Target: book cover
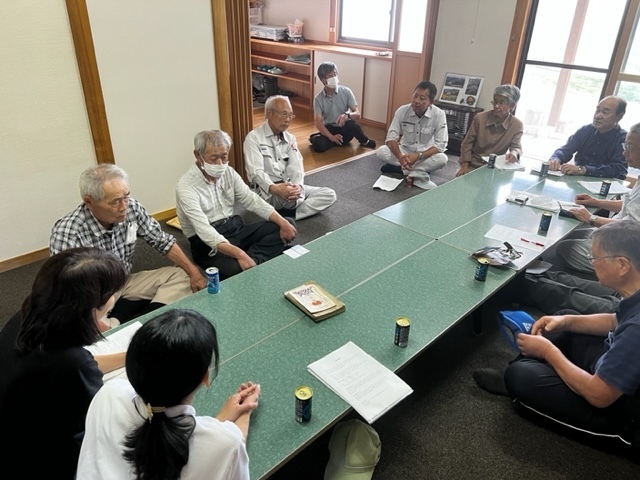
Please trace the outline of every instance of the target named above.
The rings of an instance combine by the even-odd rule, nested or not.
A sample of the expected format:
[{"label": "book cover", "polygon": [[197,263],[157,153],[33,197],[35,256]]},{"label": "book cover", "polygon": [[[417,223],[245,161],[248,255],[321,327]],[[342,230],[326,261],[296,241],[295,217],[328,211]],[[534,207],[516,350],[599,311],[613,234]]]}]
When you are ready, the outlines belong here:
[{"label": "book cover", "polygon": [[342,312],[346,309],[344,303],[339,300],[321,287],[315,281],[308,281],[306,283],[288,291],[284,292],[284,296],[314,321],[320,321]]}]

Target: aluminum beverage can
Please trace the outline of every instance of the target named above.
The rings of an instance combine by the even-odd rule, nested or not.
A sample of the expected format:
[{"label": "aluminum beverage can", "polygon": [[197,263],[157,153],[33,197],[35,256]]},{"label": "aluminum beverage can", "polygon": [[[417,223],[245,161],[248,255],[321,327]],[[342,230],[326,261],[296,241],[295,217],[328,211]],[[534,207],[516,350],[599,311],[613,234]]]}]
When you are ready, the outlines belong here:
[{"label": "aluminum beverage can", "polygon": [[490,259],[486,257],[479,257],[477,260],[477,264],[474,276],[475,280],[484,282],[486,279],[489,267]]},{"label": "aluminum beverage can", "polygon": [[401,347],[406,347],[408,343],[408,340],[410,328],[410,320],[406,317],[398,317],[396,320],[395,326],[394,345]]},{"label": "aluminum beverage can", "polygon": [[312,412],[312,398],[313,392],[311,388],[307,386],[298,386],[295,391],[295,418],[297,422],[302,423],[308,422],[311,418]]},{"label": "aluminum beverage can", "polygon": [[205,270],[207,281],[207,289],[208,293],[214,294],[219,292],[220,288],[219,271],[217,267],[210,267]]},{"label": "aluminum beverage can", "polygon": [[488,168],[495,168],[496,156],[496,154],[493,154],[493,153],[489,155],[488,164]]},{"label": "aluminum beverage can", "polygon": [[549,169],[549,161],[546,161],[542,162],[539,174],[540,177],[545,177],[548,175]]},{"label": "aluminum beverage can", "polygon": [[611,181],[609,180],[603,180],[599,193],[599,195],[604,196],[608,196],[611,185]]},{"label": "aluminum beverage can", "polygon": [[412,188],[414,185],[414,177],[410,176],[407,176],[406,179],[406,183],[409,188]]},{"label": "aluminum beverage can", "polygon": [[539,228],[540,231],[547,232],[549,229],[552,217],[552,214],[548,212],[544,212],[541,217]]}]

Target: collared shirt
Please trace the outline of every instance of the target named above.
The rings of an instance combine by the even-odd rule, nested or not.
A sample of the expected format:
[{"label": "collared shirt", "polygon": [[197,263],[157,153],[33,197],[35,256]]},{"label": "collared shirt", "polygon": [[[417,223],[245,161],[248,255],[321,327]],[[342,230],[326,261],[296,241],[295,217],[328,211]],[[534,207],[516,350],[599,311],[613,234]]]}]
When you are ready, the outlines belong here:
[{"label": "collared shirt", "polygon": [[635,185],[630,192],[622,197],[622,207],[619,213],[614,217],[617,219],[628,219],[640,222],[640,182],[636,181]]},{"label": "collared shirt", "polygon": [[314,113],[317,115],[322,115],[324,125],[333,125],[337,126],[337,120],[339,116],[345,113],[353,107],[358,107],[353,92],[347,86],[338,85],[332,95],[328,95],[325,88],[317,94],[314,99]]},{"label": "collared shirt", "polygon": [[471,125],[468,130],[461,145],[460,164],[469,162],[476,166],[482,166],[484,162],[481,157],[494,153],[498,155],[503,155],[510,151],[519,157],[522,153],[521,139],[523,134],[523,125],[522,121],[510,114],[503,122],[499,122],[492,110],[475,115]]},{"label": "collared shirt", "polygon": [[250,183],[258,186],[265,194],[269,194],[269,187],[275,183],[290,182],[296,185],[303,185],[304,177],[302,157],[297,147],[296,138],[287,131],[282,132],[280,136],[276,136],[267,122],[247,134],[243,147],[247,175]]},{"label": "collared shirt", "polygon": [[127,274],[131,272],[137,237],[144,239],[147,243],[164,256],[176,242],[175,238],[162,230],[159,223],[149,215],[141,204],[133,198],[129,198],[125,221],[113,225],[112,230],[107,230],[94,216],[84,203],[55,223],[50,236],[50,251],[52,255],[70,248],[91,246],[100,248],[113,254],[122,261],[126,268]]},{"label": "collared shirt", "polygon": [[625,179],[627,172],[627,163],[623,155],[622,144],[625,140],[627,132],[617,125],[611,130],[603,134],[599,133],[593,125],[585,125],[579,129],[570,137],[565,145],[555,151],[551,157],[559,160],[562,164],[570,162],[575,153],[575,165],[586,166],[588,176]]},{"label": "collared shirt", "polygon": [[596,361],[595,372],[604,382],[627,395],[634,395],[640,385],[640,359],[637,353],[640,346],[640,290],[629,297],[621,300],[616,309],[617,326],[605,342],[606,352]]},{"label": "collared shirt", "polygon": [[274,208],[249,189],[247,185],[233,168],[228,167],[223,175],[214,183],[209,183],[195,164],[180,178],[176,187],[176,209],[182,230],[187,237],[191,237],[197,234],[199,238],[211,248],[215,250],[218,243],[227,241],[223,235],[219,234],[211,224],[217,221],[233,215],[235,205],[239,203],[265,220],[274,212]]},{"label": "collared shirt", "polygon": [[[78,465],[77,478],[85,480],[118,480],[135,478],[131,473],[131,464],[122,456],[122,442],[132,429],[146,421],[144,408],[141,409],[135,399],[137,393],[127,380],[116,378],[106,383],[96,395],[88,410],[86,424],[86,431],[82,444]],[[185,415],[193,416],[194,429],[188,440],[188,462],[180,471],[180,480],[249,480],[249,460],[242,432],[236,424],[230,421],[220,421],[210,416],[198,416],[194,408],[185,405],[183,409]],[[178,409],[176,405],[170,409]]]},{"label": "collared shirt", "polygon": [[399,141],[400,146],[405,150],[412,152],[427,150],[430,146],[435,146],[441,153],[445,151],[448,140],[448,131],[445,113],[439,108],[433,104],[429,106],[422,117],[418,117],[412,109],[411,104],[407,104],[398,108],[395,114],[386,136],[385,143],[392,140]]}]

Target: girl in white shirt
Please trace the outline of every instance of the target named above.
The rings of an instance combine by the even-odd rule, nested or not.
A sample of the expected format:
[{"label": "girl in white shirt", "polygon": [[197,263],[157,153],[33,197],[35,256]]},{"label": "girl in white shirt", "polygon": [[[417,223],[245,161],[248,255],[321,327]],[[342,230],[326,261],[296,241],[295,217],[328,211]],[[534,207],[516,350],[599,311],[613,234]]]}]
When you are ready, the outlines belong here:
[{"label": "girl in white shirt", "polygon": [[172,309],[146,322],[134,335],[127,351],[126,366],[128,380],[118,379],[107,382],[94,398],[87,415],[85,436],[80,454],[77,478],[82,479],[220,479],[249,479],[248,458],[245,445],[251,412],[257,407],[260,387],[250,382],[241,385],[238,391],[229,398],[216,418],[197,415],[192,404],[196,391],[203,385],[208,387],[218,368],[218,346],[215,328],[205,317],[195,311]]}]

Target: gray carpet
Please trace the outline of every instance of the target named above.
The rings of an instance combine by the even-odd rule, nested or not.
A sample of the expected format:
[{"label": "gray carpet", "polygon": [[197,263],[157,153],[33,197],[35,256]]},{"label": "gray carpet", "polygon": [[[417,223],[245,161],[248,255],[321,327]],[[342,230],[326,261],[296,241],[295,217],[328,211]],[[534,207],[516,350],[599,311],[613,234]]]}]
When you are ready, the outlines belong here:
[{"label": "gray carpet", "polygon": [[[515,355],[497,329],[496,314],[499,309],[519,307],[511,302],[519,296],[518,283],[511,283],[484,306],[484,332],[480,335],[473,335],[470,318],[464,319],[399,374],[414,390],[413,394],[373,424],[382,441],[382,454],[372,480],[396,480],[503,479],[507,480],[614,479],[620,480],[640,478],[640,467],[619,442],[598,442],[558,427],[531,420],[506,398],[491,395],[476,387],[471,374],[476,368],[505,366]],[[315,217],[298,222],[298,241],[303,244],[331,230],[423,191],[402,184],[393,192],[382,192],[370,188],[379,175],[380,162],[368,155],[357,160],[307,175],[307,184],[332,186],[338,192],[338,201],[330,209]],[[304,450],[271,477],[275,480],[302,478],[310,480],[322,479],[328,456],[329,431]],[[0,274],[0,290],[4,294],[0,309],[0,325],[17,310],[42,262]],[[139,244],[134,269],[154,268],[163,261],[147,245]],[[457,167],[456,159],[452,158],[444,170],[431,177],[439,185],[453,177]],[[189,249],[182,233],[165,225],[166,229],[177,236],[181,245]]]}]

